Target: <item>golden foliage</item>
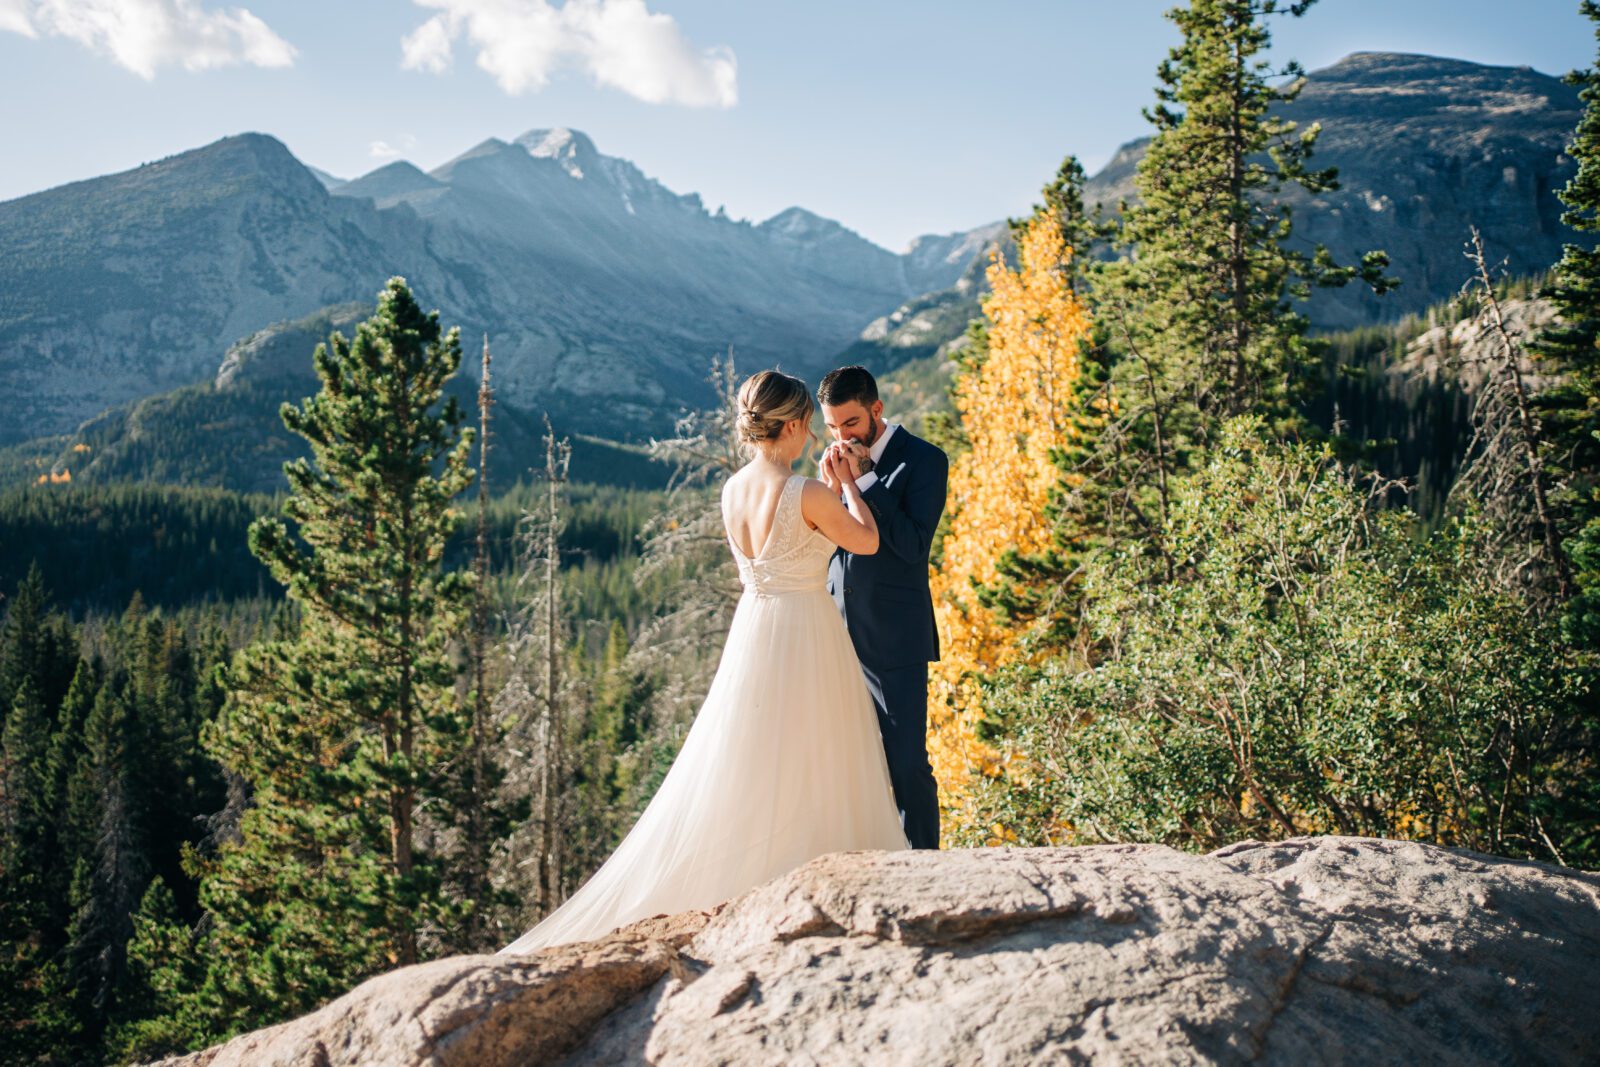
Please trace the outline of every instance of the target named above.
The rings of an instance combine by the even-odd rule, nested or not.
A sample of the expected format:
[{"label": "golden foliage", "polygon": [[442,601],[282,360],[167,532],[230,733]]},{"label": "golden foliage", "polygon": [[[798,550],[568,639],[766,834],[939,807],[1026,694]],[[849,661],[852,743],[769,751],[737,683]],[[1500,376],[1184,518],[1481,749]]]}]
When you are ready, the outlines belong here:
[{"label": "golden foliage", "polygon": [[995,775],[1001,756],[979,738],[976,728],[983,718],[980,679],[1018,658],[1021,635],[979,602],[973,587],[996,582],[998,557],[1011,547],[1027,555],[1050,547],[1049,494],[1062,475],[1049,456],[1074,434],[1075,382],[1081,374],[1079,352],[1091,332],[1089,314],[1069,285],[1065,269],[1072,255],[1052,211],[1036,214],[1018,241],[1018,268],[1012,271],[997,253],[986,272],[992,293],[982,303],[988,323],[987,357],[958,381],[954,400],[971,447],[954,462],[950,477],[948,508],[951,516],[940,569],[932,574],[931,583],[942,642],[942,659],[930,669],[928,749],[938,783],[946,829],[980,832],[969,796],[974,775]]}]

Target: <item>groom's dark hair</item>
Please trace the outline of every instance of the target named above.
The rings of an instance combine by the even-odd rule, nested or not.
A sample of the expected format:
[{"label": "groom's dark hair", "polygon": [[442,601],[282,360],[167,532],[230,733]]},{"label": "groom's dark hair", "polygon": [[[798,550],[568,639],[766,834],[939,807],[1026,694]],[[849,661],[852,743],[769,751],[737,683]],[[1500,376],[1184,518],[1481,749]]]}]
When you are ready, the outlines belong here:
[{"label": "groom's dark hair", "polygon": [[838,368],[828,373],[821,381],[817,394],[820,405],[836,406],[855,401],[868,408],[879,399],[876,382],[872,375],[862,366],[855,365]]}]

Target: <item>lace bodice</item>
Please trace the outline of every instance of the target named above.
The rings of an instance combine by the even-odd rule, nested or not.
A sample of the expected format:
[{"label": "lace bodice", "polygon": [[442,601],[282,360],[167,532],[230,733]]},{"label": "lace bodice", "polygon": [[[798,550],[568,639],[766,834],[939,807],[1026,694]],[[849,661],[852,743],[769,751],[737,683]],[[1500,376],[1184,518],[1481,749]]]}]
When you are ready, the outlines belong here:
[{"label": "lace bodice", "polygon": [[728,541],[738,565],[742,585],[747,593],[772,596],[801,592],[825,592],[828,562],[835,547],[827,537],[806,524],[800,507],[801,492],[806,480],[803,475],[791,475],[781,492],[770,534],[754,559],[745,556],[729,534]]}]

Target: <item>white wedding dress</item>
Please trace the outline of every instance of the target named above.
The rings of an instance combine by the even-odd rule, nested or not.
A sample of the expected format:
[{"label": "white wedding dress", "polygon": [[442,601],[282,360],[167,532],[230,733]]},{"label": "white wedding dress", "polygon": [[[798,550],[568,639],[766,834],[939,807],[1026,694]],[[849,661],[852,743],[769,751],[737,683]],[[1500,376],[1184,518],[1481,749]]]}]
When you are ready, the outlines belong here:
[{"label": "white wedding dress", "polygon": [[517,954],[556,944],[592,939],[646,917],[714,906],[825,853],[844,850],[907,849],[874,711],[852,643],[825,583],[833,543],[805,523],[799,506],[804,477],[795,475],[783,487],[767,542],[751,560],[728,537],[743,586],[716,675],[673,765],[637,823],[601,868],[566,903],[500,953]]}]

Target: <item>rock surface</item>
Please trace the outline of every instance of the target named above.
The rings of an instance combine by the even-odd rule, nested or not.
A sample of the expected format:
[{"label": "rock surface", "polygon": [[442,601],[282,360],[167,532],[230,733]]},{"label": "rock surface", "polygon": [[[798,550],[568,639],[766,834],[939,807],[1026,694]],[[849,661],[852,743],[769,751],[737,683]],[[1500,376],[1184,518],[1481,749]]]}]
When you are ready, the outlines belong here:
[{"label": "rock surface", "polygon": [[[1486,314],[1471,314],[1453,323],[1434,326],[1419,335],[1407,344],[1402,357],[1387,370],[1390,375],[1404,378],[1419,377],[1432,381],[1441,377],[1454,378],[1469,395],[1479,389],[1489,369],[1500,366],[1504,357],[1505,341]],[[1526,346],[1557,318],[1555,306],[1543,298],[1502,300],[1502,313],[1506,332],[1524,351],[1518,366],[1526,388],[1535,393],[1545,391],[1557,380],[1546,372],[1547,366],[1530,358]]]},{"label": "rock surface", "polygon": [[1285,1063],[1600,1063],[1600,875],[1426,845],[1364,838],[1319,837],[1273,843],[1243,842],[1201,857],[1153,845],[828,855],[715,910],[646,921],[593,943],[553,948],[522,958],[456,957],[382,975],[311,1015],[169,1063],[189,1067],[252,1065],[616,1063],[792,1063],[1029,1064],[1038,1062]]}]

